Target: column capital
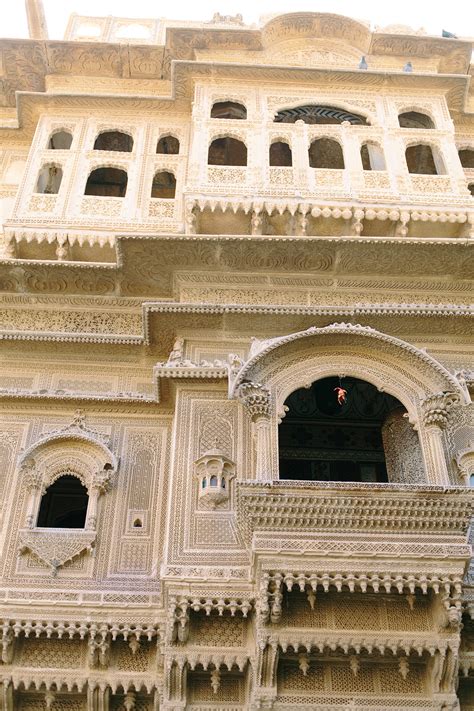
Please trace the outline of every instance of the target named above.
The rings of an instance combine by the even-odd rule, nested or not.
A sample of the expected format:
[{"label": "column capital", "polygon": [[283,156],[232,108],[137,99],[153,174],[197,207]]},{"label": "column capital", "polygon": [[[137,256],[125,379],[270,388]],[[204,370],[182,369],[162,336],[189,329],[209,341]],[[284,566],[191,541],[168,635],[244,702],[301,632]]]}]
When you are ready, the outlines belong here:
[{"label": "column capital", "polygon": [[423,416],[423,422],[426,427],[430,427],[434,426],[443,429],[446,427],[449,413],[455,404],[459,404],[459,394],[451,392],[442,392],[430,396],[421,401],[422,412]]},{"label": "column capital", "polygon": [[270,417],[272,410],[272,399],[269,390],[260,384],[249,381],[241,384],[238,389],[238,398],[244,405],[254,421],[261,417]]},{"label": "column capital", "polygon": [[43,483],[43,474],[37,469],[35,461],[32,459],[28,459],[21,465],[20,472],[24,488],[30,492],[42,489]]}]

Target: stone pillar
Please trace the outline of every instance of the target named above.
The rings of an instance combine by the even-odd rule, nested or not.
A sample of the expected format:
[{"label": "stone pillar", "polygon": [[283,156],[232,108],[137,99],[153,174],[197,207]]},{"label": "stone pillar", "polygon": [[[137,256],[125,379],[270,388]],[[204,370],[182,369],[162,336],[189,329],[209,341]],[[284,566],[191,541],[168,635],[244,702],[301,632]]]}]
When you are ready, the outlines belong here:
[{"label": "stone pillar", "polygon": [[364,188],[364,178],[360,153],[360,140],[358,135],[351,131],[351,124],[347,121],[342,122],[341,138],[344,158],[345,172],[345,189],[349,189],[352,193],[356,193]]},{"label": "stone pillar", "polygon": [[460,193],[463,198],[468,194],[466,177],[460,161],[457,147],[455,143],[453,134],[441,139],[440,146],[440,150],[441,156],[444,162],[445,174],[449,176],[451,181],[451,187],[454,193]]},{"label": "stone pillar", "polygon": [[271,463],[272,460],[271,455],[271,397],[269,391],[260,384],[250,382],[240,385],[238,395],[239,399],[243,402],[251,417],[253,423],[255,439],[256,459],[256,480],[272,480]]},{"label": "stone pillar", "polygon": [[442,485],[450,485],[450,482],[443,442],[443,431],[447,424],[449,411],[459,400],[459,396],[455,393],[441,393],[431,396],[422,401],[423,421],[428,438],[433,462],[438,483]]},{"label": "stone pillar", "polygon": [[293,134],[292,151],[292,158],[294,174],[294,184],[298,191],[314,190],[314,173],[313,169],[309,168],[308,153],[309,146],[308,129],[306,124],[300,119],[294,123],[295,129]]},{"label": "stone pillar", "polygon": [[92,479],[91,485],[89,489],[89,499],[87,511],[87,515],[85,528],[91,530],[96,530],[97,522],[98,501],[100,496],[107,491],[109,487],[111,470],[104,470],[95,473]]},{"label": "stone pillar", "polygon": [[110,705],[110,696],[111,688],[104,682],[89,682],[87,694],[87,711],[109,711]]},{"label": "stone pillar", "polygon": [[28,493],[26,518],[25,525],[28,528],[34,528],[36,524],[40,501],[43,490],[43,478],[41,473],[37,470],[35,461],[32,458],[22,464],[20,471],[22,482]]},{"label": "stone pillar", "polygon": [[41,40],[48,39],[48,33],[43,3],[42,0],[25,0],[25,3],[28,25],[30,39],[37,39]]}]

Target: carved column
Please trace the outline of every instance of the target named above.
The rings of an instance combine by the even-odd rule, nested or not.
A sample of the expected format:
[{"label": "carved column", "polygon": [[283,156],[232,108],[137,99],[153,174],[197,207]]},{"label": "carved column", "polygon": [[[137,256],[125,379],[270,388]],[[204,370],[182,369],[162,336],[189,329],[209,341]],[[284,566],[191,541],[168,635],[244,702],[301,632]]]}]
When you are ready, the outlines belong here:
[{"label": "carved column", "polygon": [[294,125],[295,127],[293,137],[292,151],[294,175],[295,185],[297,189],[302,191],[310,189],[314,189],[314,171],[309,167],[308,156],[309,142],[307,126],[300,118]]},{"label": "carved column", "polygon": [[23,485],[28,492],[27,509],[25,524],[26,528],[34,528],[36,524],[37,515],[43,487],[43,478],[41,472],[39,472],[33,459],[29,459],[21,465],[20,474]]},{"label": "carved column", "polygon": [[345,180],[349,182],[344,187],[352,192],[357,192],[364,188],[364,179],[360,154],[360,142],[359,137],[352,132],[350,122],[344,121],[342,125],[341,135],[345,169]]},{"label": "carved column", "polygon": [[443,441],[443,431],[447,425],[449,412],[453,406],[459,401],[459,396],[455,393],[441,393],[431,396],[422,401],[423,422],[428,436],[432,458],[438,480],[440,484],[445,485],[451,484],[447,467]]},{"label": "carved column", "polygon": [[251,417],[253,425],[255,438],[256,458],[256,480],[272,480],[271,461],[271,396],[269,391],[260,384],[251,382],[243,383],[239,388],[239,398],[245,406]]},{"label": "carved column", "polygon": [[89,489],[89,500],[87,514],[86,524],[85,528],[91,530],[96,530],[97,522],[97,513],[99,497],[108,490],[110,481],[111,470],[104,470],[95,473],[92,479],[91,485]]},{"label": "carved column", "polygon": [[13,685],[10,677],[6,676],[0,682],[0,708],[3,711],[14,711],[14,696]]},{"label": "carved column", "polygon": [[89,682],[87,694],[87,711],[109,711],[111,690],[106,682],[94,683]]}]

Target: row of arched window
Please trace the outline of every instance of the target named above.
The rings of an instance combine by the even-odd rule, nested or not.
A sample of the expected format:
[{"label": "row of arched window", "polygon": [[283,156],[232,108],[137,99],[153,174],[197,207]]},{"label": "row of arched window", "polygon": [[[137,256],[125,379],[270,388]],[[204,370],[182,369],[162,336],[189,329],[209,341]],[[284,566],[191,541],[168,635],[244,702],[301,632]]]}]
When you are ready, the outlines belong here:
[{"label": "row of arched window", "polygon": [[[86,184],[84,195],[114,197],[124,198],[126,194],[128,181],[128,176],[126,170],[112,167],[98,167],[89,174]],[[63,174],[62,168],[55,164],[46,164],[41,168],[36,185],[36,192],[46,194],[58,194],[61,185]],[[164,199],[174,199],[176,192],[176,177],[171,171],[157,171],[154,176],[152,183],[150,197]]]},{"label": "row of arched window", "polygon": [[[340,143],[336,139],[321,137],[312,141],[308,150],[308,157],[309,167],[319,169],[337,169],[341,170],[345,168],[343,149]],[[237,166],[247,166],[247,147],[244,142],[232,137],[227,136],[215,139],[209,146],[208,155],[208,165]],[[408,172],[415,174],[430,174],[435,175],[445,173],[445,168],[438,150],[427,143],[408,146],[405,153]],[[360,155],[363,170],[386,170],[383,148],[378,144],[369,140],[361,146]],[[269,166],[291,167],[293,163],[291,146],[286,141],[278,140],[269,145]],[[474,151],[464,151],[464,153],[471,153],[474,160]]]},{"label": "row of arched window", "polygon": [[[94,150],[118,152],[132,152],[134,143],[133,138],[130,134],[122,131],[103,131],[96,137],[93,148]],[[71,147],[73,138],[72,134],[68,131],[61,129],[52,133],[49,137],[47,147],[52,150],[67,150]],[[156,154],[166,154],[175,155],[179,154],[180,148],[180,143],[177,137],[167,134],[160,137],[157,143],[156,150]]]},{"label": "row of arched window", "polygon": [[[303,120],[309,123],[340,123],[345,120],[356,125],[367,121],[363,117],[330,107],[312,106],[304,106],[279,112],[274,120],[285,123]],[[128,179],[125,169],[104,166],[94,169],[89,175],[85,189],[85,195],[125,197]],[[440,153],[436,146],[424,142],[408,146],[405,155],[408,172],[413,174],[438,175],[445,174],[446,170]],[[218,166],[247,166],[248,149],[244,142],[231,136],[221,136],[212,141],[208,150],[208,164]],[[308,150],[308,167],[319,169],[345,169],[343,148],[339,140],[327,137],[320,137],[312,141]],[[119,131],[104,131],[97,136],[94,145],[94,150],[128,152],[133,151],[133,137],[127,133]],[[62,179],[62,167],[54,163],[48,163],[42,167],[37,180],[36,193],[58,194]],[[363,170],[386,170],[383,148],[375,141],[366,141],[361,145],[360,156]],[[172,171],[160,171],[156,173],[152,183],[151,198],[174,199],[176,190],[176,178]],[[292,149],[289,143],[282,138],[270,143],[268,159],[270,166],[289,167],[293,165]],[[215,118],[245,118],[242,105],[231,102],[220,102],[213,107]],[[157,154],[179,154],[180,147],[179,140],[170,133],[160,137],[157,144]],[[48,146],[52,149],[69,149],[72,142],[72,135],[64,130],[58,130],[50,136]],[[411,127],[433,128],[430,118],[416,112],[410,112],[399,117],[410,117]],[[458,151],[461,164],[465,169],[474,169],[474,149],[464,148]]]}]

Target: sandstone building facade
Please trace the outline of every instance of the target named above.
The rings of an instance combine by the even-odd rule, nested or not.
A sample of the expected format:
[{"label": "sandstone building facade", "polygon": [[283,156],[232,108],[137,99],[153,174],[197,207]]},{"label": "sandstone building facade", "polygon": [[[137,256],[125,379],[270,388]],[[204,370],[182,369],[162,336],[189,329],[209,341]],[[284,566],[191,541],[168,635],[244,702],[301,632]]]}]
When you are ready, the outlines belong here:
[{"label": "sandstone building facade", "polygon": [[474,98],[470,84],[471,43],[395,26],[373,30],[360,21],[328,14],[298,13],[269,17],[256,27],[218,13],[207,23],[72,17],[64,41],[47,40],[38,5],[30,1],[31,39],[0,42],[0,298],[1,302],[0,437],[0,709],[7,711],[253,711],[257,710],[432,711],[474,710],[474,583],[469,530],[474,479],[473,367],[469,304],[472,296],[474,208]]}]

